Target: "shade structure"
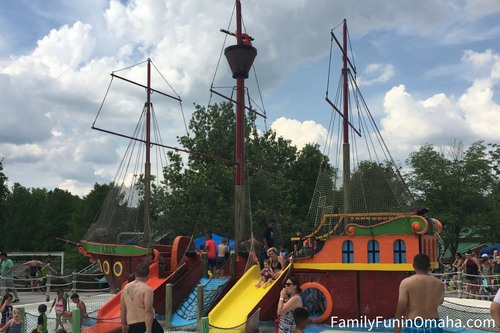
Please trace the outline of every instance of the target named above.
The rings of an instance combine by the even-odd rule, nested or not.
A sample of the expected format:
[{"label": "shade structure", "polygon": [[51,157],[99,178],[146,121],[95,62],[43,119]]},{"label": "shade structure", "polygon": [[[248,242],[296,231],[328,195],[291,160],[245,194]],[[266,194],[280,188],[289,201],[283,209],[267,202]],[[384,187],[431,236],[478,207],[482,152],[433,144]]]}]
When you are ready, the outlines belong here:
[{"label": "shade structure", "polygon": [[248,74],[250,69],[257,54],[257,50],[253,47],[248,45],[233,45],[225,48],[225,55],[231,69],[233,78],[241,77],[248,78]]}]

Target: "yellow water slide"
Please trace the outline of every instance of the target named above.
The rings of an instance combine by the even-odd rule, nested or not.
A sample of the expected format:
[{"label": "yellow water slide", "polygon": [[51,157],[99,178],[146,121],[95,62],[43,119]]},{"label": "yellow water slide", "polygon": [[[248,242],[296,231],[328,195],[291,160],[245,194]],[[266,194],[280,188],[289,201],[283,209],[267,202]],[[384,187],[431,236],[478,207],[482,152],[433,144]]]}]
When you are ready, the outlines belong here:
[{"label": "yellow water slide", "polygon": [[[210,325],[222,328],[231,328],[242,324],[246,321],[248,316],[257,305],[267,296],[271,298],[267,303],[270,307],[277,299],[277,288],[281,289],[280,285],[288,270],[290,265],[283,272],[278,279],[269,284],[267,288],[259,287],[254,286],[258,283],[260,267],[255,265],[248,270],[230,290],[225,296],[213,309],[208,316]],[[261,314],[268,309],[261,309]]]}]

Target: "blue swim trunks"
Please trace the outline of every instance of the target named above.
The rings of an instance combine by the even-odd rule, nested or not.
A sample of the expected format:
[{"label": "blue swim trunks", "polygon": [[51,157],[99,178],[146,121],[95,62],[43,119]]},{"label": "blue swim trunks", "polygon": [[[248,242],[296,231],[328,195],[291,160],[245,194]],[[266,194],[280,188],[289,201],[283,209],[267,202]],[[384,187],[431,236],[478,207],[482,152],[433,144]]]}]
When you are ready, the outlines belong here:
[{"label": "blue swim trunks", "polygon": [[442,327],[439,327],[440,319],[429,319],[427,320],[408,320],[404,322],[405,328],[405,333],[443,333]]}]

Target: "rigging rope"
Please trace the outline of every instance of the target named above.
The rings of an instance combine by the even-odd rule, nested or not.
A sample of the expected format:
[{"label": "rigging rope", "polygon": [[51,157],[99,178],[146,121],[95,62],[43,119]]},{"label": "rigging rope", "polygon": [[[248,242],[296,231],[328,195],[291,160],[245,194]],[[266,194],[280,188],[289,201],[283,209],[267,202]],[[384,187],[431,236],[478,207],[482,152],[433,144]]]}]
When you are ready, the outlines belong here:
[{"label": "rigging rope", "polygon": [[[228,34],[225,34],[224,41],[220,52],[215,71],[213,77],[211,85],[211,90],[213,87],[213,83],[214,85],[215,80],[222,57],[224,50]],[[229,30],[236,8],[236,2],[235,2],[231,16],[229,21],[228,26],[226,30]],[[209,99],[208,105],[210,105],[212,97],[212,93],[211,92]]]},{"label": "rigging rope", "polygon": [[112,73],[114,73],[129,69],[140,65],[147,62],[150,59],[148,59],[134,65],[128,66],[130,67],[125,67],[125,68],[113,71]]},{"label": "rigging rope", "polygon": [[108,94],[112,83],[114,78],[113,76],[112,76],[109,84],[107,89],[103,100],[98,111],[98,112],[92,125],[92,127],[94,126],[101,111]]}]

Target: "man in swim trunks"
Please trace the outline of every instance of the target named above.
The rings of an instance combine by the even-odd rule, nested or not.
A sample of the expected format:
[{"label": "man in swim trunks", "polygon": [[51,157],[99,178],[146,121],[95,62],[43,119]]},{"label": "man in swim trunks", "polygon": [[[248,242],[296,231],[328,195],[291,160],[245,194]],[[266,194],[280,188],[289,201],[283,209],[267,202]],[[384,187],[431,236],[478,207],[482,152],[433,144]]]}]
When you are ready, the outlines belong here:
[{"label": "man in swim trunks", "polygon": [[397,309],[395,315],[394,332],[399,333],[402,327],[406,326],[406,333],[422,332],[431,333],[442,333],[443,331],[438,325],[439,321],[438,306],[443,303],[445,288],[443,283],[438,279],[427,273],[430,268],[430,258],[425,254],[419,253],[414,258],[413,265],[416,274],[403,280],[400,285]]},{"label": "man in swim trunks", "polygon": [[154,293],[152,288],[145,284],[149,274],[149,266],[145,263],[140,263],[137,267],[135,273],[135,280],[127,284],[123,289],[121,295],[121,313],[122,333],[151,333],[152,331],[154,315],[153,300]]}]

